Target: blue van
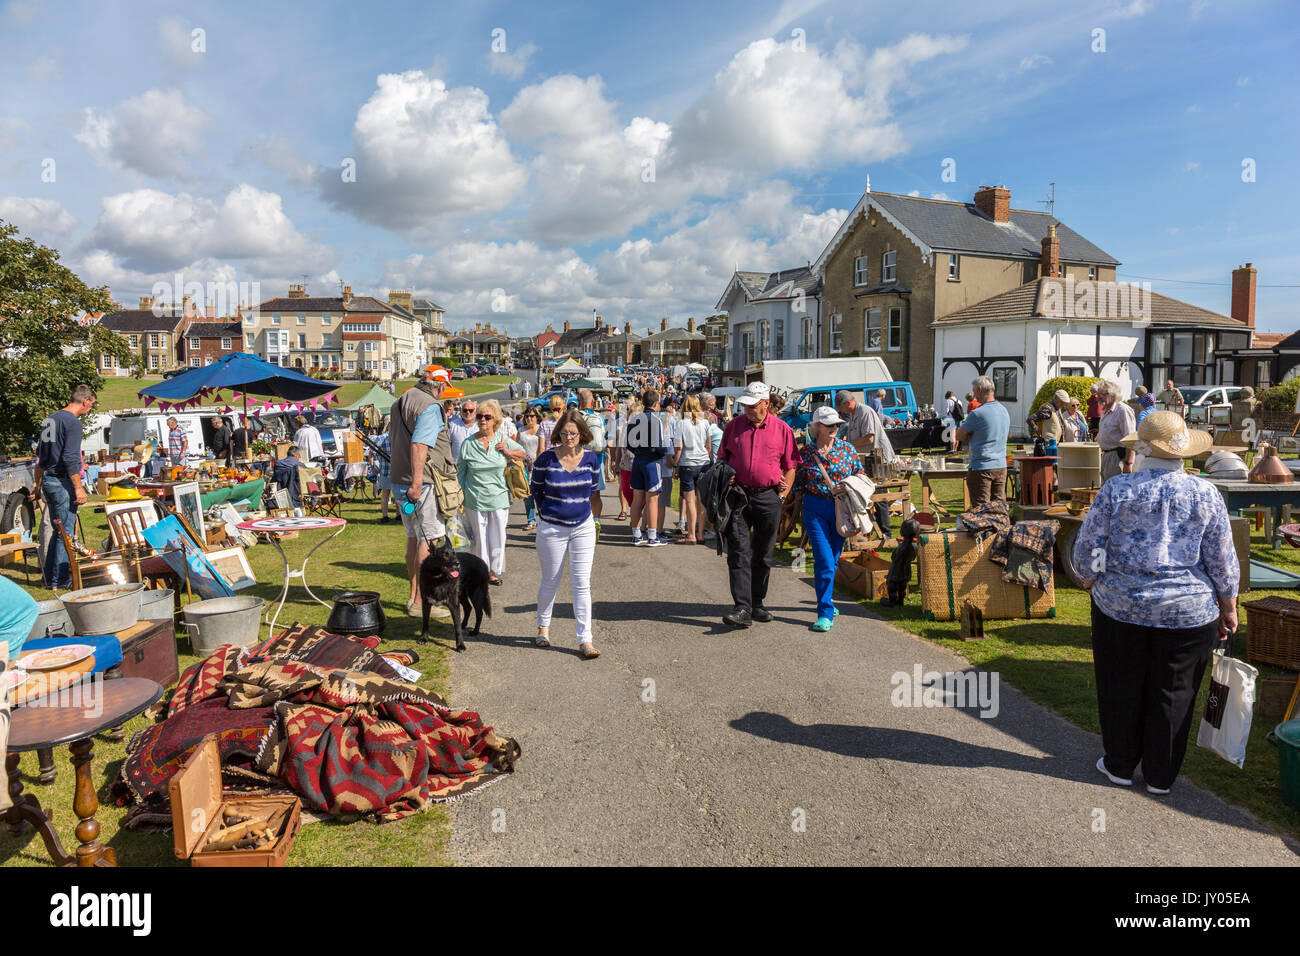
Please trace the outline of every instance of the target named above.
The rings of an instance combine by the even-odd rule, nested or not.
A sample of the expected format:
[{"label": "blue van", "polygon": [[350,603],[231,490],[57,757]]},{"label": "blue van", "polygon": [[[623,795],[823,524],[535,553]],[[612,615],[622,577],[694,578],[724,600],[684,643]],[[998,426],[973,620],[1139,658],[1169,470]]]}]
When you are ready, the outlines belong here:
[{"label": "blue van", "polygon": [[909,382],[888,382],[809,387],[792,391],[779,416],[795,430],[806,429],[816,409],[825,405],[834,406],[834,396],[838,391],[847,390],[854,393],[859,402],[864,402],[878,391],[884,390],[885,396],[881,399],[885,414],[897,419],[917,418],[920,410]]}]

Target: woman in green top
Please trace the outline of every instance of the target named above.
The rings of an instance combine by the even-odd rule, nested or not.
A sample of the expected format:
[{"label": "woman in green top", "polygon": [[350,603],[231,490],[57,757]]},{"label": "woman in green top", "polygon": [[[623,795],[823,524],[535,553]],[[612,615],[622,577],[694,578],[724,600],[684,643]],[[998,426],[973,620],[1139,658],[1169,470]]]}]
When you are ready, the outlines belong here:
[{"label": "woman in green top", "polygon": [[498,431],[502,421],[502,409],[496,400],[486,400],[478,406],[476,417],[479,432],[463,440],[457,463],[457,478],[464,494],[464,505],[467,522],[472,526],[473,552],[488,564],[491,584],[498,585],[502,583],[507,524],[511,497],[505,481],[505,468],[508,460],[522,460],[525,456],[525,450],[517,443]]}]

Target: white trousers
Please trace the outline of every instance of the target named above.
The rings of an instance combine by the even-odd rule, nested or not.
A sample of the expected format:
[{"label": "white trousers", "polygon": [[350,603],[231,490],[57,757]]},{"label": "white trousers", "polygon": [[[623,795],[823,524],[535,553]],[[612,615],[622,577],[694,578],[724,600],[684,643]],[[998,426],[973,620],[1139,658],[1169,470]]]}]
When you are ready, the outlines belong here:
[{"label": "white trousers", "polygon": [[566,558],[568,557],[577,638],[580,644],[592,642],[590,578],[596,543],[595,524],[589,516],[584,523],[575,528],[552,524],[540,518],[536,541],[541,564],[541,581],[537,602],[539,627],[549,627],[553,609]]},{"label": "white trousers", "polygon": [[497,510],[482,512],[469,510],[465,511],[467,523],[472,529],[472,552],[486,563],[493,574],[499,576],[504,574],[504,563],[509,507]]}]

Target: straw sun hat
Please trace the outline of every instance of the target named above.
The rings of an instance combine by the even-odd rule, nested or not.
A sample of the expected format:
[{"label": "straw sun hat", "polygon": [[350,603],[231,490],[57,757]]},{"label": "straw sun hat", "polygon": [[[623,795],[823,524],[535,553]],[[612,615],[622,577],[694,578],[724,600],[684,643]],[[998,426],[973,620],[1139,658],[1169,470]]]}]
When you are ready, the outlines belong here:
[{"label": "straw sun hat", "polygon": [[1178,460],[1191,458],[1204,452],[1212,446],[1213,438],[1208,432],[1188,429],[1184,420],[1177,412],[1162,410],[1149,413],[1138,426],[1138,430],[1122,438],[1121,444],[1148,457]]}]

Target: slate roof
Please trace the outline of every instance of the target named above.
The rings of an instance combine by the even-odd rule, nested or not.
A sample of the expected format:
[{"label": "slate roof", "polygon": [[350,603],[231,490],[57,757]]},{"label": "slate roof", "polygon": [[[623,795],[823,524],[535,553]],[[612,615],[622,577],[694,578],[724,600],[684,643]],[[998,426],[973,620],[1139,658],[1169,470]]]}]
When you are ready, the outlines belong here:
[{"label": "slate roof", "polygon": [[769,273],[760,272],[738,271],[734,274],[744,288],[748,297],[753,298],[760,295],[770,277]]},{"label": "slate roof", "polygon": [[[1043,277],[934,320],[934,326],[943,326],[976,323],[1021,321],[1043,317],[1054,317],[1047,311],[1052,305],[1051,295],[1058,304],[1067,301],[1066,284],[1063,279]],[[1230,317],[1152,292],[1150,296],[1151,312],[1149,317],[1153,325],[1178,325],[1218,326],[1242,329],[1244,324]],[[1134,306],[1141,308],[1136,296],[1130,295],[1126,314],[1111,316],[1075,316],[1073,320],[1082,322],[1107,321],[1130,321],[1145,317],[1136,313]],[[1104,282],[1089,283],[1102,290],[1120,284]],[[1076,281],[1074,295],[1077,302],[1078,291],[1085,283]]]},{"label": "slate roof", "polygon": [[510,342],[507,337],[498,334],[471,330],[450,336],[449,343],[473,344],[488,343],[497,343]]},{"label": "slate roof", "polygon": [[446,312],[443,308],[427,299],[423,298],[415,298],[413,301],[413,307],[419,311],[433,311]]},{"label": "slate roof", "polygon": [[329,312],[333,313],[354,312],[396,312],[398,307],[369,296],[353,296],[345,308],[342,297],[305,297],[301,298],[281,297],[264,301],[258,307],[260,312],[303,313],[318,313]]},{"label": "slate roof", "polygon": [[122,333],[173,332],[182,319],[182,315],[165,312],[160,316],[156,316],[151,309],[136,309],[115,312],[104,315],[99,323],[103,327],[115,332]]},{"label": "slate roof", "polygon": [[813,273],[810,266],[807,266],[775,272],[768,275],[759,295],[750,297],[755,299],[778,298],[792,298],[801,290],[805,295],[814,295],[820,293],[821,289],[820,277]]},{"label": "slate roof", "polygon": [[192,322],[185,331],[185,338],[207,338],[238,337],[242,336],[242,330],[241,323],[237,321],[217,321],[213,322]]},{"label": "slate roof", "polygon": [[1102,265],[1119,265],[1118,261],[1050,214],[1043,212],[1011,209],[1008,223],[996,223],[971,203],[928,199],[881,192],[870,192],[868,198],[900,222],[927,245],[937,251],[969,252],[1013,257],[1039,259],[1042,253],[1041,242],[1048,234],[1048,226],[1056,221],[1062,261]]}]

